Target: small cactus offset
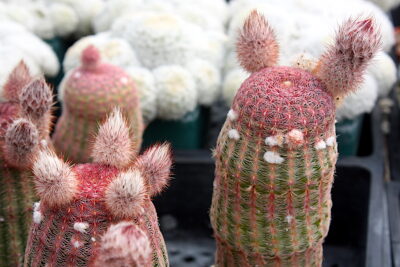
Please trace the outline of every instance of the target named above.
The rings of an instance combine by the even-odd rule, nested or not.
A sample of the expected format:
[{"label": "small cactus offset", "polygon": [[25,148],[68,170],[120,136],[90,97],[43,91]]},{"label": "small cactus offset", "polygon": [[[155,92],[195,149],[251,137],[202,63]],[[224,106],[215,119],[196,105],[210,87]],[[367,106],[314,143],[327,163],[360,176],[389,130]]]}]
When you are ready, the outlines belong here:
[{"label": "small cactus offset", "polygon": [[225,123],[218,139],[215,153],[216,167],[213,197],[210,214],[217,245],[216,266],[322,266],[322,244],[329,230],[331,203],[331,190],[337,156],[337,150],[335,130],[335,100],[357,89],[362,79],[363,72],[380,45],[380,37],[372,19],[347,20],[339,29],[335,41],[321,57],[314,70],[309,70],[292,67],[275,66],[278,60],[279,50],[273,31],[263,16],[253,11],[245,22],[237,43],[237,50],[239,61],[246,70],[252,73],[248,79],[243,82],[234,100]]},{"label": "small cactus offset", "polygon": [[72,166],[62,160],[49,150],[41,153],[33,166],[35,186],[40,198],[33,215],[34,221],[32,225],[25,254],[25,266],[141,266],[169,266],[166,248],[162,235],[159,229],[157,215],[150,199],[167,185],[170,175],[171,159],[170,146],[166,144],[153,146],[136,158],[132,139],[129,135],[129,128],[119,109],[115,109],[98,131],[92,151],[93,163],[80,164]]},{"label": "small cactus offset", "polygon": [[120,107],[131,125],[130,129],[133,140],[133,152],[137,153],[140,149],[143,130],[142,116],[139,103],[137,90],[134,83],[128,74],[118,67],[101,62],[99,51],[93,46],[88,46],[83,52],[81,57],[82,65],[72,71],[67,75],[63,83],[62,93],[64,98],[62,115],[57,123],[53,138],[54,145],[57,153],[58,153],[75,163],[83,163],[90,162],[90,149],[91,139],[96,133],[99,123],[104,121],[108,113],[110,113],[114,107]]},{"label": "small cactus offset", "polygon": [[34,191],[34,184],[30,170],[33,160],[41,148],[46,145],[49,140],[48,132],[50,127],[52,98],[51,91],[42,78],[32,79],[25,64],[21,62],[13,71],[3,89],[3,95],[9,101],[0,103],[0,141],[1,145],[0,152],[0,238],[0,267],[21,266],[29,229],[31,223],[33,204],[36,199]]}]

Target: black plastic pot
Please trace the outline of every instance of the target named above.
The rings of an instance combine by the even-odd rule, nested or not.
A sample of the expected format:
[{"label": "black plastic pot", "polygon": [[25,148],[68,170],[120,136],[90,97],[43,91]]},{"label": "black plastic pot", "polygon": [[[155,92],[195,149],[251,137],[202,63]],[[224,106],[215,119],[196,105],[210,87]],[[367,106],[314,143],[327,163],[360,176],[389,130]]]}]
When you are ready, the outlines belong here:
[{"label": "black plastic pot", "polygon": [[[372,131],[370,143],[373,143],[372,154],[366,157],[349,157],[340,159],[337,166],[337,172],[332,192],[333,203],[331,228],[324,244],[324,267],[391,266],[389,228],[386,197],[384,189],[382,139],[379,123],[380,117],[380,111],[376,108],[372,116]],[[214,174],[214,162],[211,156],[211,151],[204,150],[196,151],[176,151],[174,175],[170,188],[159,197],[155,201],[161,223],[162,230],[165,236],[170,256],[171,266],[176,267],[203,267],[212,265],[215,247],[209,222],[208,212],[211,202]]]},{"label": "black plastic pot", "polygon": [[390,232],[391,244],[392,256],[393,266],[398,267],[400,266],[400,182],[391,182],[387,184],[388,202],[389,211],[390,227]]},{"label": "black plastic pot", "polygon": [[392,179],[396,181],[400,181],[400,122],[400,111],[399,102],[397,96],[400,90],[399,88],[395,88],[392,92],[391,97],[392,102],[393,100],[393,104],[391,107],[391,111],[389,116],[390,124],[390,131],[387,137],[387,143],[388,143],[387,147],[389,151],[390,166],[390,170]]}]

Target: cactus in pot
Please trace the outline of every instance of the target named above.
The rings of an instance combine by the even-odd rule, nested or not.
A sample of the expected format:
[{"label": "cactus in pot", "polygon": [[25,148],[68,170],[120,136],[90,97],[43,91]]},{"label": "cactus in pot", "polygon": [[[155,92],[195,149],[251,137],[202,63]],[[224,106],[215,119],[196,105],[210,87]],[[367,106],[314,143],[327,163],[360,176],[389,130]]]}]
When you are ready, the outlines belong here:
[{"label": "cactus in pot", "polygon": [[33,79],[30,75],[28,69],[24,63],[20,62],[11,73],[3,89],[3,94],[6,102],[0,102],[0,159],[1,163],[0,172],[0,267],[15,266],[21,266],[31,220],[31,211],[35,200],[34,187],[30,169],[33,160],[43,146],[47,146],[51,119],[50,110],[52,103],[52,95],[51,91],[42,78]]},{"label": "cactus in pot", "polygon": [[134,141],[130,136],[129,128],[119,109],[115,109],[99,130],[93,146],[93,163],[79,164],[72,166],[62,160],[49,150],[41,153],[35,162],[33,167],[35,186],[41,201],[36,204],[33,216],[34,220],[28,240],[25,256],[25,266],[168,266],[168,259],[164,241],[159,229],[156,211],[151,201],[152,197],[161,191],[168,184],[171,163],[170,148],[167,144],[154,146],[135,158]]},{"label": "cactus in pot", "polygon": [[253,11],[245,22],[237,43],[237,50],[239,61],[246,70],[252,73],[242,84],[234,100],[218,139],[215,152],[216,166],[213,197],[210,215],[217,245],[216,266],[322,266],[322,243],[329,230],[331,203],[330,195],[337,156],[337,148],[335,132],[335,102],[355,90],[362,80],[362,76],[369,62],[380,46],[380,38],[372,19],[347,20],[339,29],[334,43],[330,45],[312,70],[308,70],[292,67],[275,66],[278,59],[279,48],[272,30],[263,16]]},{"label": "cactus in pot", "polygon": [[89,46],[82,52],[82,66],[72,70],[62,83],[63,89],[63,112],[57,124],[53,138],[55,148],[57,153],[64,155],[70,160],[77,163],[90,162],[90,145],[91,137],[96,134],[98,128],[98,124],[105,120],[107,115],[116,106],[120,107],[131,125],[130,132],[133,139],[133,148],[135,153],[139,151],[141,145],[143,126],[137,91],[134,83],[127,73],[118,67],[101,62],[99,51],[93,46]]}]

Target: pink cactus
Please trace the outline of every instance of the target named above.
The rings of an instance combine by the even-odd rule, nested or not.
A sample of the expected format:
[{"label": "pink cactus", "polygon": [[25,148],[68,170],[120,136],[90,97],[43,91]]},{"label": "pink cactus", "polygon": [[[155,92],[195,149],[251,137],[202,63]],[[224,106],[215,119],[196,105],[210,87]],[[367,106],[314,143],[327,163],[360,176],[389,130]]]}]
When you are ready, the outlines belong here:
[{"label": "pink cactus", "polygon": [[275,66],[279,52],[274,36],[265,19],[254,10],[246,21],[237,44],[238,57],[242,66],[252,73],[248,79],[243,82],[234,100],[218,139],[215,152],[216,164],[214,191],[210,215],[217,245],[216,266],[322,266],[322,244],[329,230],[332,201],[330,195],[337,156],[337,150],[335,130],[335,100],[356,89],[362,77],[363,72],[379,47],[380,37],[372,20],[347,20],[338,31],[335,42],[320,59],[315,69],[308,69],[312,64],[298,64],[307,68]]},{"label": "pink cactus", "polygon": [[[150,198],[168,183],[171,164],[170,146],[166,144],[153,147],[134,160],[131,146],[132,142],[129,138],[129,128],[119,109],[115,109],[98,131],[92,154],[94,162],[71,166],[49,151],[41,153],[34,165],[35,183],[41,200],[40,205],[35,212],[38,219],[32,227],[25,256],[26,266],[36,267],[45,264],[52,266],[70,265],[87,266],[99,265],[107,262],[106,266],[120,266],[119,263],[129,263],[138,262],[139,266],[149,266],[140,264],[148,260],[147,251],[151,251],[150,266],[168,266],[168,260],[163,238],[159,230],[156,212]],[[143,255],[132,255],[131,253],[142,249]]]},{"label": "pink cactus", "polygon": [[[70,74],[66,76],[63,88],[63,111],[62,115],[57,123],[53,138],[55,148],[57,153],[66,157],[74,163],[83,163],[91,161],[91,148],[92,138],[97,132],[99,123],[103,122],[114,107],[120,107],[122,112],[130,125],[129,134],[131,137],[131,153],[137,154],[140,149],[143,131],[143,126],[142,117],[137,90],[135,84],[128,74],[118,67],[113,65],[102,62],[98,49],[93,46],[89,46],[83,52],[81,58],[82,65],[76,69],[72,70]],[[130,155],[119,155],[122,156],[130,157]],[[97,150],[98,154],[102,151]]]}]

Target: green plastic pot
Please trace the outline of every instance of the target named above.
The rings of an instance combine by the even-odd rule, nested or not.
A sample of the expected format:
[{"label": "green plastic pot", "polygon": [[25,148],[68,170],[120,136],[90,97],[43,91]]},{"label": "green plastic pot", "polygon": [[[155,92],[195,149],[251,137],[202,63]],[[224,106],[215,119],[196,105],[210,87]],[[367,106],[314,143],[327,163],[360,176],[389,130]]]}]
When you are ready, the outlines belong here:
[{"label": "green plastic pot", "polygon": [[362,129],[363,122],[364,118],[364,114],[362,114],[353,119],[347,119],[337,123],[336,126],[336,130],[338,146],[339,156],[356,156],[359,146]]},{"label": "green plastic pot", "polygon": [[152,144],[166,141],[171,143],[174,149],[200,149],[205,142],[205,138],[209,119],[209,108],[197,107],[194,111],[187,113],[181,120],[166,120],[156,119],[148,125],[144,133],[143,142],[143,148],[149,147]]}]

